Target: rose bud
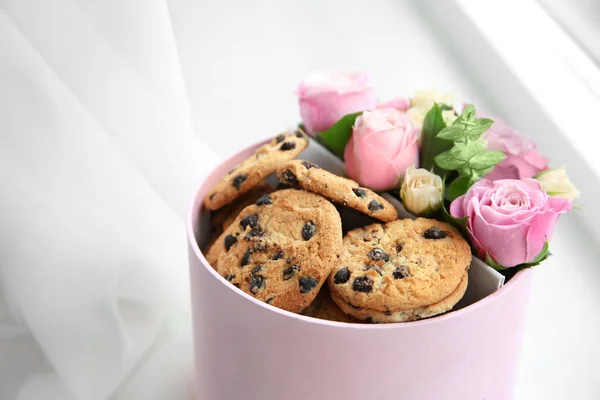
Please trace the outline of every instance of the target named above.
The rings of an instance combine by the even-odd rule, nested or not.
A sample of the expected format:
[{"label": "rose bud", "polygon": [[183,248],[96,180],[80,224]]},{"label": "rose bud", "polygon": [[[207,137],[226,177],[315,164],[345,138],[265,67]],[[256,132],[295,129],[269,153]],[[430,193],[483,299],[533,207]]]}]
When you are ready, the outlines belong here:
[{"label": "rose bud", "polygon": [[355,73],[333,72],[318,72],[308,76],[298,85],[297,90],[301,117],[307,132],[313,136],[318,132],[323,132],[331,127],[345,115],[361,111],[373,109],[377,106],[377,100],[374,88],[370,84],[367,74],[360,72]]},{"label": "rose bud", "polygon": [[551,169],[543,171],[535,176],[535,179],[540,182],[542,188],[550,195],[565,198],[570,200],[574,200],[580,196],[580,192],[573,184],[570,180],[565,169],[563,168],[559,168],[557,169]]},{"label": "rose bud", "polygon": [[488,255],[496,263],[507,268],[531,262],[541,253],[546,242],[551,239],[558,216],[572,209],[571,200],[548,195],[541,187],[539,182],[533,179],[491,181],[483,179],[472,186],[466,194],[453,201],[450,207],[450,214],[457,218],[467,217],[466,226],[473,246],[479,258],[485,260]]},{"label": "rose bud", "polygon": [[375,190],[385,190],[398,187],[408,167],[413,164],[418,165],[418,157],[419,149],[418,144],[419,132],[408,115],[392,108],[386,109],[377,109],[365,112],[356,119],[351,139],[346,146],[344,154],[345,162],[348,175],[362,185]]},{"label": "rose bud", "polygon": [[416,215],[423,216],[429,216],[438,210],[441,206],[443,199],[443,184],[441,178],[425,169],[416,169],[411,165],[406,171],[405,177],[401,187],[400,195],[404,206],[406,210]]}]

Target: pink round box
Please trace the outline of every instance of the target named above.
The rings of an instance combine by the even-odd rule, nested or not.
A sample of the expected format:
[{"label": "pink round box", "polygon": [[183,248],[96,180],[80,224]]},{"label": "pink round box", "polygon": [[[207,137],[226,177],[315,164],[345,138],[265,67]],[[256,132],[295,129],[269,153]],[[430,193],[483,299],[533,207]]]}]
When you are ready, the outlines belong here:
[{"label": "pink round box", "polygon": [[235,288],[216,273],[203,256],[197,243],[206,243],[210,234],[206,218],[201,209],[202,200],[216,181],[263,143],[259,143],[238,153],[221,164],[203,181],[194,201],[187,221],[195,350],[195,391],[198,400],[362,400],[366,399],[389,400],[503,400],[512,399],[531,282],[531,270],[526,270],[518,273],[499,290],[479,301],[464,308],[441,316],[414,322],[394,324],[347,324],[315,319],[284,311],[259,301]]}]

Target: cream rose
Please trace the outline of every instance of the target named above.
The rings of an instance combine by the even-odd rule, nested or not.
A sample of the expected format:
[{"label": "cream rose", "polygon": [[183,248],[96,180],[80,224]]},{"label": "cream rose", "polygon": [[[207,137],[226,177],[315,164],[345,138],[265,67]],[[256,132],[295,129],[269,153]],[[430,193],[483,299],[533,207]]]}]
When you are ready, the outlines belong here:
[{"label": "cream rose", "polygon": [[573,200],[580,196],[580,192],[573,184],[570,180],[565,169],[563,168],[556,169],[551,169],[543,171],[536,175],[534,179],[540,182],[541,186],[549,195],[563,198]]},{"label": "cream rose", "polygon": [[432,107],[434,103],[449,105],[452,105],[455,96],[451,93],[446,93],[434,89],[430,90],[416,90],[411,100],[411,107],[415,107],[424,109],[428,110]]},{"label": "cream rose", "polygon": [[[448,105],[452,105],[454,95],[450,93],[446,93],[435,90],[416,90],[410,102],[410,107],[406,112],[411,118],[417,127],[421,128],[425,117],[428,111],[433,107],[434,103]],[[447,126],[451,125],[457,117],[453,110],[442,110],[442,116]]]},{"label": "cream rose", "polygon": [[443,186],[442,179],[438,176],[424,169],[416,169],[413,164],[406,171],[405,178],[401,186],[400,195],[403,203],[407,211],[417,215],[424,216],[431,215],[440,208],[443,200]]}]

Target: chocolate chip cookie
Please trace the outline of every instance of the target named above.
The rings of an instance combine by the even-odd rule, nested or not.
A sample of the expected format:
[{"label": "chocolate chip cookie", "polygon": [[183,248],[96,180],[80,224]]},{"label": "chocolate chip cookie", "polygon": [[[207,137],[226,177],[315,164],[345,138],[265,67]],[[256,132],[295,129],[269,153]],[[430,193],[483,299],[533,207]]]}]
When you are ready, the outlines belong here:
[{"label": "chocolate chip cookie", "polygon": [[341,311],[359,320],[367,321],[377,323],[407,322],[430,317],[446,312],[453,308],[464,295],[468,284],[468,273],[465,272],[458,286],[450,295],[439,301],[433,304],[402,311],[380,311],[363,308],[359,308],[345,301],[335,293],[331,294],[333,300],[339,307]]},{"label": "chocolate chip cookie", "polygon": [[261,182],[253,188],[248,191],[235,201],[229,205],[213,212],[211,216],[211,223],[212,239],[206,247],[204,251],[205,256],[210,265],[216,267],[216,263],[219,255],[224,249],[223,240],[224,236],[223,233],[235,220],[235,219],[244,208],[258,201],[263,195],[267,195],[274,190],[268,184]]},{"label": "chocolate chip cookie", "polygon": [[280,165],[284,162],[292,159],[299,155],[308,145],[308,140],[305,134],[300,131],[293,133],[283,133],[278,135],[268,144],[264,145],[257,149],[253,155],[235,167],[214,186],[205,198],[203,202],[204,207],[208,210],[216,210],[223,207],[264,180],[269,175],[275,172]]},{"label": "chocolate chip cookie", "polygon": [[245,208],[238,216],[234,222],[222,235],[221,245],[224,250],[218,257],[217,270],[224,278],[245,292],[262,301],[292,312],[301,312],[313,301],[333,267],[342,248],[342,232],[340,216],[333,205],[326,199],[318,195],[300,190],[286,189],[259,198],[256,203]]},{"label": "chocolate chip cookie", "polygon": [[239,198],[237,202],[233,204],[227,215],[222,222],[222,228],[224,232],[227,228],[231,225],[242,210],[249,205],[256,203],[261,197],[269,194],[273,192],[273,190],[267,183],[261,183],[249,191]]},{"label": "chocolate chip cookie", "polygon": [[451,295],[457,289],[471,263],[471,250],[464,238],[449,224],[429,219],[420,218],[415,220],[398,220],[385,224],[373,224],[350,231],[344,238],[341,256],[328,281],[333,299],[340,299],[356,308],[390,313],[394,313],[432,305]]},{"label": "chocolate chip cookie", "polygon": [[351,208],[384,222],[388,222],[398,219],[398,214],[393,205],[369,189],[360,187],[355,181],[338,176],[320,168],[313,163],[301,160],[291,160],[279,167],[277,172],[279,181],[284,184],[296,185],[304,189],[321,195],[335,202]]},{"label": "chocolate chip cookie", "polygon": [[332,300],[328,287],[324,285],[315,299],[308,308],[304,310],[303,315],[325,320],[350,323],[355,322],[360,322],[341,310],[339,306]]}]

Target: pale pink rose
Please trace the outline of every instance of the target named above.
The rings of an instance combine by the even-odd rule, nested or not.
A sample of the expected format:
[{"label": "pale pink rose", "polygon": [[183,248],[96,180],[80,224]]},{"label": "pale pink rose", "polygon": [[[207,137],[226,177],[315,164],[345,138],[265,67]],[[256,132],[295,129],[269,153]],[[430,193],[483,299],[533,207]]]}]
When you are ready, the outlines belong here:
[{"label": "pale pink rose", "polygon": [[541,187],[539,182],[533,179],[491,181],[484,179],[472,186],[466,194],[456,199],[450,206],[450,214],[457,218],[469,217],[466,225],[474,248],[481,259],[486,260],[486,253],[497,263],[505,267],[512,267],[532,261],[540,254],[546,241],[551,239],[559,215],[570,210],[572,206],[570,200],[548,195]]},{"label": "pale pink rose", "polygon": [[305,127],[308,133],[314,136],[318,132],[323,132],[331,127],[345,115],[361,111],[373,109],[377,106],[377,100],[374,88],[369,83],[368,74],[361,72],[354,73],[334,72],[320,72],[309,75],[297,86],[297,93],[299,100],[300,113]]},{"label": "pale pink rose", "polygon": [[401,111],[405,112],[409,109],[411,104],[409,99],[405,98],[397,98],[377,104],[377,108],[394,108]]},{"label": "pale pink rose", "polygon": [[495,121],[491,128],[483,134],[483,138],[488,142],[487,150],[495,150],[504,152],[507,157],[486,176],[487,180],[510,179],[518,179],[531,178],[548,167],[548,159],[537,152],[535,143],[531,140],[525,137],[519,132],[515,130],[501,120],[496,118],[490,118]]},{"label": "pale pink rose", "polygon": [[351,138],[345,149],[344,157],[348,175],[362,185],[375,190],[384,190],[399,187],[401,178],[405,175],[406,169],[413,164],[418,168],[418,156],[419,150],[418,143],[419,131],[415,127],[410,117],[394,108],[368,110],[356,119]]}]

